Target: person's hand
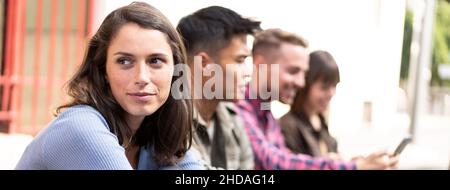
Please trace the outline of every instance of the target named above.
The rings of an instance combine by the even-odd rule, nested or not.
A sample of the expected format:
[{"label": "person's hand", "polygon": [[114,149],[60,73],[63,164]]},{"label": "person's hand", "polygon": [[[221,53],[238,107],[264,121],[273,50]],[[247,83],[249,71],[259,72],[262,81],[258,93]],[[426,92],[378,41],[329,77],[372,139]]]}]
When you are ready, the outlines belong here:
[{"label": "person's hand", "polygon": [[382,170],[395,168],[398,162],[398,157],[396,156],[389,155],[388,153],[384,152],[375,152],[377,153],[373,153],[368,156],[364,157],[358,157],[354,159],[356,162],[356,166],[358,170]]},{"label": "person's hand", "polygon": [[399,158],[398,154],[397,156],[389,155],[389,159],[391,163],[390,162],[390,166],[386,169],[396,169],[398,164]]}]

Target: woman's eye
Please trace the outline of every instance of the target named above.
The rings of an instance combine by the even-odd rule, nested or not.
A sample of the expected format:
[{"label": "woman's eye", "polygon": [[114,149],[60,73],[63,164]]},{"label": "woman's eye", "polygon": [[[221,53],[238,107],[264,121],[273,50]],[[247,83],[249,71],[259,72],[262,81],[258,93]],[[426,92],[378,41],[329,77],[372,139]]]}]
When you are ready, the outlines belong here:
[{"label": "woman's eye", "polygon": [[164,60],[160,58],[154,57],[156,58],[151,58],[149,61],[150,64],[160,64],[164,63]]},{"label": "woman's eye", "polygon": [[118,63],[123,65],[127,65],[131,64],[131,61],[129,59],[123,58],[119,58],[117,61]]}]

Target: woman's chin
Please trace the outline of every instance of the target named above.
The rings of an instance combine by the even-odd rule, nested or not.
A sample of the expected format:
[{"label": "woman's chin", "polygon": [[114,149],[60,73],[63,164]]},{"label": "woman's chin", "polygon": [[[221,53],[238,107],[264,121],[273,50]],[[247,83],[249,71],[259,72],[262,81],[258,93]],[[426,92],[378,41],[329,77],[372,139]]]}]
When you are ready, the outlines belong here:
[{"label": "woman's chin", "polygon": [[139,107],[133,108],[129,111],[128,111],[131,115],[136,116],[146,116],[151,115],[157,111],[160,107],[150,106],[147,106],[143,107]]}]

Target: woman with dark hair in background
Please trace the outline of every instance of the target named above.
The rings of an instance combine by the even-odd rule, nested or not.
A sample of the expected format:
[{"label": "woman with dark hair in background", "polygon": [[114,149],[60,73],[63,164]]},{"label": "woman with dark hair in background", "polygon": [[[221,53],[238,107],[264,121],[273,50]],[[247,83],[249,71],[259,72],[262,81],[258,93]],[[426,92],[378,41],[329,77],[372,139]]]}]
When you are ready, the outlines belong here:
[{"label": "woman with dark hair in background", "polygon": [[[329,133],[327,124],[323,114],[327,110],[330,100],[335,95],[336,87],[340,80],[339,70],[337,65],[331,54],[325,51],[315,51],[310,54],[309,65],[309,70],[306,76],[304,88],[297,91],[297,94],[291,106],[291,110],[279,120],[286,145],[292,152],[297,153],[306,154],[315,157],[327,156],[332,159],[340,159],[337,153],[337,142]],[[357,169],[386,169],[395,166],[397,162],[396,157],[392,157],[386,161],[382,159],[388,153],[381,152],[374,153],[366,157],[359,157],[355,158]]]}]

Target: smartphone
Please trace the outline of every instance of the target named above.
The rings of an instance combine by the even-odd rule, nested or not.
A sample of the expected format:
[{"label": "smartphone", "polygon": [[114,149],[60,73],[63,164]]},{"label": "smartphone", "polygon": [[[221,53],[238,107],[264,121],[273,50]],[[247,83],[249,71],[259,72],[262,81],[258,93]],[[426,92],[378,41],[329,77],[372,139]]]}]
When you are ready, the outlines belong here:
[{"label": "smartphone", "polygon": [[412,142],[412,138],[410,137],[405,137],[400,143],[395,150],[393,155],[396,156],[400,154],[405,148],[408,144]]}]

